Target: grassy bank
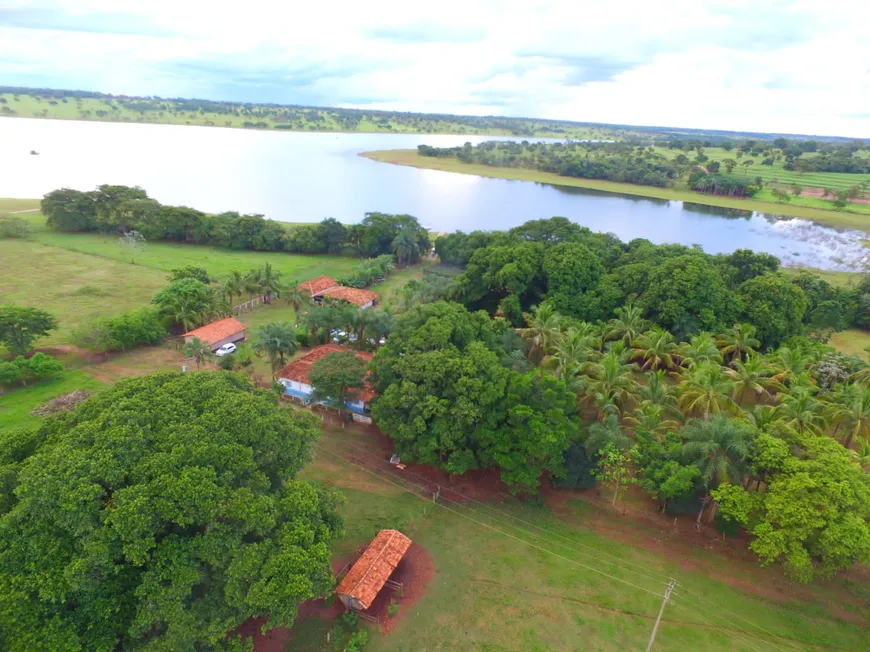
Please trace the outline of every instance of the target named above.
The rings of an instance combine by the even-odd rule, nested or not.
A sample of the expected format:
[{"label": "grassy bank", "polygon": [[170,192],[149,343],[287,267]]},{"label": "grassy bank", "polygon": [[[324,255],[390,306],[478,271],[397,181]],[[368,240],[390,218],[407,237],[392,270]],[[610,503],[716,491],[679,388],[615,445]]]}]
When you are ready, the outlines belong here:
[{"label": "grassy bank", "polygon": [[423,157],[414,150],[385,150],[361,153],[364,157],[380,162],[509,180],[531,181],[556,185],[587,188],[601,191],[670,200],[677,200],[719,207],[754,211],[810,220],[833,227],[860,230],[870,233],[870,215],[821,209],[815,207],[709,195],[685,190],[645,186],[601,180],[575,178],[534,170],[516,168],[494,167],[478,164],[466,164],[451,158]]}]

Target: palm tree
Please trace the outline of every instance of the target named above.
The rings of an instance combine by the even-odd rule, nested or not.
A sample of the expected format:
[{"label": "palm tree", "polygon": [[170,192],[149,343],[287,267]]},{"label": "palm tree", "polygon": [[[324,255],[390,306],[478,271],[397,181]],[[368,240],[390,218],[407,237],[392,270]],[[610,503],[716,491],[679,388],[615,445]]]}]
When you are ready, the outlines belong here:
[{"label": "palm tree", "polygon": [[690,370],[693,370],[700,365],[708,363],[715,363],[719,366],[722,361],[722,357],[712,335],[708,332],[703,331],[690,338],[690,342],[682,344],[680,348],[680,354],[683,366]]},{"label": "palm tree", "polygon": [[621,341],[628,345],[636,339],[643,331],[646,326],[646,322],[642,317],[642,312],[640,308],[630,302],[623,307],[618,308],[615,312],[617,316],[615,319],[609,321],[605,329],[604,336],[604,340],[612,340]]},{"label": "palm tree", "polygon": [[733,397],[737,404],[742,404],[747,392],[751,392],[758,398],[768,398],[772,396],[773,391],[785,391],[784,386],[772,378],[773,371],[761,355],[752,355],[743,362],[738,358],[734,359],[733,368],[725,368],[724,373],[734,380],[735,387]]},{"label": "palm tree", "polygon": [[796,377],[803,373],[811,361],[801,348],[794,348],[783,346],[774,353],[769,359],[774,369],[774,379],[784,385],[791,386],[795,384]]},{"label": "palm tree", "polygon": [[607,415],[614,414],[620,414],[629,401],[633,400],[636,385],[633,375],[632,365],[625,364],[621,356],[615,351],[608,351],[598,362],[587,363],[586,367],[589,379],[585,393],[597,407],[599,421],[604,421]]},{"label": "palm tree", "polygon": [[407,265],[412,258],[416,257],[420,249],[419,245],[413,234],[406,229],[401,229],[394,238],[391,245],[392,250],[396,255],[399,266],[404,258]]},{"label": "palm tree", "polygon": [[[685,441],[682,451],[685,458],[693,463],[700,469],[701,477],[707,490],[702,506],[697,518],[699,525],[704,510],[709,502],[711,489],[726,481],[731,481],[738,485],[742,483],[745,468],[744,464],[748,453],[748,443],[749,427],[743,422],[718,415],[709,420],[693,420],[683,429],[682,434]],[[711,518],[716,513],[714,508]]]},{"label": "palm tree", "polygon": [[255,334],[254,351],[259,355],[266,355],[270,362],[273,373],[284,366],[286,358],[292,355],[298,348],[295,329],[289,322],[275,322],[261,326]]},{"label": "palm tree", "polygon": [[744,418],[758,430],[762,430],[780,419],[781,414],[775,406],[767,405],[756,405],[744,412]]},{"label": "palm tree", "polygon": [[252,299],[256,296],[262,296],[261,291],[262,287],[261,283],[262,277],[262,271],[259,269],[251,269],[243,279],[243,289],[248,294],[250,299]]},{"label": "palm tree", "polygon": [[721,368],[718,364],[707,362],[697,367],[685,377],[682,383],[677,387],[678,401],[685,414],[694,414],[699,415],[705,420],[712,416],[724,413],[735,413],[740,410],[732,397],[734,393],[735,383],[722,374]]},{"label": "palm tree", "polygon": [[631,352],[630,359],[641,362],[641,369],[655,371],[660,369],[671,370],[677,366],[677,358],[678,346],[670,332],[661,328],[656,327],[638,337],[632,344],[633,351]]},{"label": "palm tree", "polygon": [[294,281],[292,285],[285,286],[281,290],[280,295],[287,303],[293,306],[296,320],[296,327],[299,323],[300,311],[303,305],[310,305],[311,299],[310,294],[299,287],[298,281]]},{"label": "palm tree", "polygon": [[530,360],[535,357],[541,359],[550,349],[561,331],[564,320],[548,302],[544,302],[532,308],[532,315],[526,314],[527,328],[520,329],[519,333],[523,340],[530,344],[528,356]]},{"label": "palm tree", "polygon": [[193,337],[190,341],[185,344],[184,349],[185,357],[196,359],[197,369],[199,369],[202,362],[212,358],[213,353],[210,345],[202,341],[197,337]]},{"label": "palm tree", "polygon": [[742,323],[732,327],[732,329],[717,336],[716,341],[718,347],[723,358],[727,360],[741,360],[756,353],[760,345],[760,341],[755,338],[756,328],[750,324]]},{"label": "palm tree", "polygon": [[858,385],[847,385],[834,396],[829,411],[833,422],[838,428],[842,427],[845,432],[844,447],[848,449],[852,446],[853,441],[857,439],[861,443],[870,443],[870,387]]},{"label": "palm tree", "polygon": [[853,461],[866,470],[870,470],[870,442],[864,441],[860,441],[858,444],[858,450],[850,449],[848,451]]},{"label": "palm tree", "polygon": [[631,445],[631,441],[623,431],[619,425],[618,418],[614,415],[609,415],[603,423],[596,423],[591,425],[586,439],[583,444],[588,456],[596,455],[610,444],[621,451],[627,451]]},{"label": "palm tree", "polygon": [[262,269],[259,280],[259,285],[260,291],[264,298],[264,303],[270,303],[273,294],[280,297],[281,288],[280,279],[281,273],[273,269],[271,264],[267,262]]},{"label": "palm tree", "polygon": [[542,361],[542,366],[552,370],[557,377],[561,377],[561,370],[572,362],[583,363],[598,357],[601,341],[596,328],[586,322],[579,322],[578,324],[570,326],[567,330],[556,334],[546,356]]},{"label": "palm tree", "polygon": [[679,425],[677,421],[667,418],[665,406],[648,402],[643,402],[637,407],[633,413],[626,418],[628,422],[632,425],[636,433],[645,433],[651,436],[658,441],[661,442],[664,435],[676,429]]},{"label": "palm tree", "polygon": [[245,277],[238,270],[233,270],[221,284],[223,291],[229,296],[231,300],[235,297],[241,297],[245,290]]},{"label": "palm tree", "polygon": [[195,302],[185,298],[175,303],[168,309],[167,316],[171,319],[173,323],[182,325],[187,332],[199,326],[211,317],[211,312],[206,312]]},{"label": "palm tree", "polygon": [[789,426],[800,433],[822,434],[824,428],[827,424],[827,420],[824,414],[824,404],[813,397],[814,388],[802,385],[792,388],[789,393],[780,395],[780,404],[776,407],[778,417]]}]

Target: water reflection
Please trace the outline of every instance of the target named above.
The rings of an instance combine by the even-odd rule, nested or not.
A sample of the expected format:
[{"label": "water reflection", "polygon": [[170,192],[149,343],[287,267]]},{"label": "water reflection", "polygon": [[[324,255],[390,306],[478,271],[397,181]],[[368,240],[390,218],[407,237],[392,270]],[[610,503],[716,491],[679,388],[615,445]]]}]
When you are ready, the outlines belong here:
[{"label": "water reflection", "polygon": [[[597,231],[612,232],[625,241],[643,237],[655,243],[699,244],[709,253],[728,253],[740,247],[779,255],[784,264],[842,270],[864,269],[869,257],[861,242],[864,234],[827,228],[809,222],[685,202],[610,193],[584,188],[488,178],[378,163],[358,156],[359,152],[383,149],[411,149],[422,143],[440,147],[493,139],[465,136],[272,132],[196,127],[0,118],[0,197],[38,197],[61,186],[87,190],[104,183],[142,186],[163,203],[187,205],[213,212],[232,210],[261,213],[271,218],[293,222],[314,222],[330,216],[348,223],[359,221],[365,212],[376,211],[413,214],[436,231],[509,229],[531,219],[560,215]],[[37,158],[29,155],[30,149],[41,152]]]}]

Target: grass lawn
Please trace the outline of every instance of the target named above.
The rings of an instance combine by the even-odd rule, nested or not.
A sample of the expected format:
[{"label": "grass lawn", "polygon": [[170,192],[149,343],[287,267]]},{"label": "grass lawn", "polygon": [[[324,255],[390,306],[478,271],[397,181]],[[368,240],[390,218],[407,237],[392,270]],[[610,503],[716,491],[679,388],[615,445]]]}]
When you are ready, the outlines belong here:
[{"label": "grass lawn", "polygon": [[803,270],[811,273],[822,278],[835,287],[840,287],[844,288],[856,286],[864,274],[859,272],[848,272],[823,270],[815,268],[799,268],[783,267],[780,271],[788,276],[795,276]]},{"label": "grass lawn", "polygon": [[0,214],[21,211],[31,211],[40,207],[40,200],[36,199],[26,199],[0,198]]},{"label": "grass lawn", "polygon": [[860,230],[870,232],[870,215],[843,211],[827,210],[811,206],[798,205],[794,202],[789,204],[709,195],[675,188],[662,188],[601,180],[575,178],[534,170],[504,167],[494,167],[481,164],[466,164],[452,158],[423,157],[414,150],[385,150],[373,152],[365,152],[360,155],[381,162],[488,177],[532,181],[557,185],[587,188],[603,191],[664,199],[686,201],[713,206],[755,211],[810,220],[835,227]]},{"label": "grass lawn", "polygon": [[58,318],[59,328],[37,342],[37,346],[47,346],[70,342],[71,333],[75,327],[97,316],[110,316],[145,305],[156,292],[166,284],[165,272],[138,265],[125,264],[106,258],[92,256],[58,247],[46,246],[38,241],[0,240],[0,295],[3,301],[46,309]]},{"label": "grass lawn", "polygon": [[[617,514],[579,502],[571,508],[571,523],[557,519],[548,509],[508,501],[497,508],[550,531],[542,537],[501,523],[505,517],[485,507],[448,505],[459,514],[435,506],[345,461],[352,446],[366,446],[366,436],[351,429],[325,430],[314,461],[301,475],[336,485],[345,496],[346,536],[334,546],[340,556],[367,542],[381,528],[398,528],[427,550],[434,561],[435,574],[423,596],[385,637],[372,630],[371,650],[522,650],[581,649],[610,650],[642,649],[648,637],[667,576],[677,578],[681,585],[660,626],[656,650],[764,650],[807,649],[813,644],[853,649],[863,647],[866,633],[860,626],[836,615],[847,611],[859,621],[870,618],[866,590],[860,584],[822,583],[783,594],[782,601],[762,598],[755,589],[785,584],[778,571],[759,568],[757,564],[712,556],[704,551],[680,552],[676,541],[674,554],[660,555],[608,538],[587,528],[594,521],[606,520],[609,528],[633,528]],[[299,634],[323,635],[325,630],[304,623]],[[709,575],[732,575],[741,591]],[[793,641],[776,641],[753,624]],[[308,641],[306,649],[331,649]],[[752,631],[762,639],[750,638],[738,628]],[[662,535],[651,530],[644,535],[651,540]],[[752,624],[724,614],[725,608]],[[685,588],[713,602],[701,602]],[[401,474],[386,476],[402,485]]]},{"label": "grass lawn", "polygon": [[863,350],[870,345],[870,332],[865,331],[858,329],[848,329],[847,331],[832,334],[829,345],[846,354],[856,354],[863,359],[867,359],[867,353]]},{"label": "grass lawn", "polygon": [[75,370],[67,370],[48,380],[9,392],[0,396],[0,430],[39,425],[43,418],[29,415],[31,410],[57,396],[85,388],[93,393],[104,388],[104,384],[81,370]]},{"label": "grass lawn", "polygon": [[[355,258],[338,256],[293,254],[278,252],[239,251],[203,245],[194,245],[160,242],[146,243],[144,251],[138,252],[135,258],[136,266],[168,271],[174,268],[193,265],[205,268],[211,276],[220,277],[234,270],[245,272],[255,267],[262,267],[267,261],[282,274],[282,278],[288,281],[297,279],[301,282],[322,275],[339,276],[347,274],[357,262]],[[52,246],[130,264],[130,252],[119,246],[117,237],[98,234],[73,234],[42,230],[33,235],[35,241]]]}]

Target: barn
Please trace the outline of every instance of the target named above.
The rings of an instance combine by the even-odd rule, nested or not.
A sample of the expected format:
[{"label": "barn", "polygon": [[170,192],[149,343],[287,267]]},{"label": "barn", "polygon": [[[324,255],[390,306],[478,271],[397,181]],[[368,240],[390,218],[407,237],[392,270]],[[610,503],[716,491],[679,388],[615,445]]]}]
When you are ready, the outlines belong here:
[{"label": "barn", "polygon": [[212,351],[216,350],[225,344],[239,342],[245,339],[247,325],[234,318],[230,317],[212,322],[201,327],[188,332],[183,335],[185,343],[191,342],[193,338],[197,338],[201,341],[210,345]]},{"label": "barn", "polygon": [[336,593],[348,610],[363,611],[370,607],[379,593],[386,584],[413,542],[406,536],[396,530],[382,530],[377,535],[357,562],[353,565],[337,587]]}]

